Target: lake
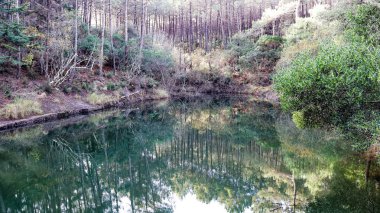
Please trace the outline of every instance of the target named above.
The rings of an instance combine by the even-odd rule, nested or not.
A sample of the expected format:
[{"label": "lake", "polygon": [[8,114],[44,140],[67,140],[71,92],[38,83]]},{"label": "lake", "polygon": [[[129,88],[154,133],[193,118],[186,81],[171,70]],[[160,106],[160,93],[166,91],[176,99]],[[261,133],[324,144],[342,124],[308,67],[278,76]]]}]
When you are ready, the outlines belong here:
[{"label": "lake", "polygon": [[277,107],[245,98],[226,98],[184,99],[167,102],[156,102],[124,109],[117,109],[87,116],[81,116],[61,121],[0,133],[0,212],[197,212],[380,212],[380,180],[379,169],[375,163],[351,151],[351,146],[339,130],[310,129],[302,130],[296,128],[288,114],[283,112]]}]

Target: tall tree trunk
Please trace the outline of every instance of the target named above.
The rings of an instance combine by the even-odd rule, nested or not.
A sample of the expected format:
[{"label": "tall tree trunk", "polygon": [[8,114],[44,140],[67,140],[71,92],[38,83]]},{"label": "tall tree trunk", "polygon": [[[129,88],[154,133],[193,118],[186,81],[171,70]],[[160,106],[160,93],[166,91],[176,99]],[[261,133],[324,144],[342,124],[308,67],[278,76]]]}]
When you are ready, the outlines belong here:
[{"label": "tall tree trunk", "polygon": [[225,21],[225,17],[223,13],[223,7],[222,0],[219,0],[220,8],[221,25],[222,37],[223,48],[226,48],[227,43],[225,42],[227,41],[226,37],[225,26],[224,27]]},{"label": "tall tree trunk", "polygon": [[83,21],[86,25],[87,27],[88,25],[87,26],[88,21],[88,0],[83,0],[83,15],[82,19]]},{"label": "tall tree trunk", "polygon": [[[17,70],[16,77],[19,78],[21,73],[21,48],[19,45],[18,47],[17,53],[18,57],[18,66]],[[17,24],[20,24],[20,16],[18,11],[16,14],[16,18]],[[19,0],[16,0],[16,8],[19,8]]]},{"label": "tall tree trunk", "polygon": [[128,0],[125,0],[124,3],[124,34],[125,50],[124,48],[125,56],[125,62],[126,64],[124,65],[127,65],[128,61],[128,38],[129,40],[128,35]]},{"label": "tall tree trunk", "polygon": [[114,48],[113,35],[112,18],[112,13],[111,0],[108,0],[109,14],[108,22],[109,24],[110,43],[111,45],[111,53],[112,57],[113,65],[114,74],[116,75],[117,71],[116,70],[116,64],[114,52]]},{"label": "tall tree trunk", "polygon": [[193,52],[193,26],[192,21],[193,23],[192,16],[192,3],[190,0],[189,5],[189,33],[190,39],[189,44],[190,48],[190,52]]},{"label": "tall tree trunk", "polygon": [[226,13],[225,11],[226,18],[225,16],[226,22],[227,33],[228,33],[226,37],[226,47],[229,39],[230,41],[231,37],[231,24],[230,20],[229,7],[228,1],[225,1],[225,9]]},{"label": "tall tree trunk", "polygon": [[213,31],[214,29],[212,23],[212,10],[213,2],[214,1],[210,0],[209,13],[209,34],[208,32],[209,40],[208,38],[211,47],[209,47],[209,50],[213,48],[212,45],[214,37],[214,33]]},{"label": "tall tree trunk", "polygon": [[88,0],[90,1],[89,4],[89,14],[87,26],[88,30],[88,34],[90,34],[90,29],[92,25],[92,20],[93,6],[92,8],[93,4],[93,0]]},{"label": "tall tree trunk", "polygon": [[105,26],[106,20],[105,22],[106,16],[106,0],[103,0],[102,5],[102,11],[103,11],[101,15],[102,21],[101,41],[100,53],[99,58],[99,69],[100,75],[103,75],[103,70],[104,56],[104,52],[105,34]]},{"label": "tall tree trunk", "polygon": [[[207,21],[207,11],[208,7],[207,0],[205,0],[205,16],[204,21],[205,19],[204,26],[205,24],[204,29],[204,48],[206,53],[210,52],[209,51],[209,31],[208,26],[209,28]],[[211,4],[210,7],[211,9]]]},{"label": "tall tree trunk", "polygon": [[184,20],[183,15],[184,17],[183,12],[183,8],[181,8],[181,12],[180,17],[181,15],[180,19],[181,23],[180,24],[180,41],[182,42],[184,41],[183,37],[184,39],[184,28],[183,24],[184,26],[183,18]]},{"label": "tall tree trunk", "polygon": [[[147,10],[146,3],[142,0],[142,10],[141,27],[141,34],[140,43],[138,59],[138,73],[142,72],[141,71],[141,69],[143,58],[143,54],[144,38],[145,34],[144,36],[145,23],[146,25],[145,21],[146,11]],[[139,85],[141,88],[141,83],[139,80]]]},{"label": "tall tree trunk", "polygon": [[98,28],[98,16],[96,7],[95,6],[94,11],[95,24],[95,28]]},{"label": "tall tree trunk", "polygon": [[76,70],[78,54],[78,0],[76,0],[75,3],[75,30],[74,47],[75,54],[74,63],[74,71],[73,69],[74,73]]},{"label": "tall tree trunk", "polygon": [[296,20],[300,17],[301,17],[300,13],[301,14],[300,8],[301,10],[302,4],[302,0],[298,0],[296,8],[296,13],[295,11],[296,15],[295,13]]},{"label": "tall tree trunk", "polygon": [[[47,78],[48,78],[49,66],[49,55],[48,53],[49,49],[49,45],[50,27],[50,18],[51,0],[47,0],[48,6],[47,16],[47,20],[46,25],[47,23],[47,29],[45,41],[45,62],[44,73]],[[50,79],[47,80],[50,82]]]}]

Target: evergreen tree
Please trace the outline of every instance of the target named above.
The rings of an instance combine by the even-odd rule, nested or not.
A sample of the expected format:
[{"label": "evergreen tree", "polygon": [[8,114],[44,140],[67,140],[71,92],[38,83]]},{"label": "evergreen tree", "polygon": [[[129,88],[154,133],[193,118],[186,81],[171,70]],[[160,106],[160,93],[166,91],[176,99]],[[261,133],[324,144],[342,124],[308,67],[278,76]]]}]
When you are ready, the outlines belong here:
[{"label": "evergreen tree", "polygon": [[19,56],[21,49],[28,47],[31,42],[32,38],[25,33],[25,26],[19,22],[19,14],[25,12],[27,5],[18,6],[17,2],[15,6],[13,2],[6,2],[2,0],[0,2],[0,63],[1,67],[13,66],[18,66],[20,67],[23,63],[20,56]]}]

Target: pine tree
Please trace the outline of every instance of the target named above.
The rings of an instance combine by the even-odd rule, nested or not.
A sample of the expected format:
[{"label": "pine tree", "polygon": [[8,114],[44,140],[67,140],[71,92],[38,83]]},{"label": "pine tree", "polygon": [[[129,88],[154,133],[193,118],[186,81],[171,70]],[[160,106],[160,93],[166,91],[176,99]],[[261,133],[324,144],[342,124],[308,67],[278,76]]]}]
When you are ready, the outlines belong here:
[{"label": "pine tree", "polygon": [[21,49],[25,48],[31,43],[32,37],[27,35],[24,31],[25,31],[25,26],[22,25],[19,20],[19,14],[25,11],[28,5],[19,6],[18,4],[18,0],[15,4],[12,2],[0,2],[0,67],[18,67],[18,74],[22,64],[21,55]]}]

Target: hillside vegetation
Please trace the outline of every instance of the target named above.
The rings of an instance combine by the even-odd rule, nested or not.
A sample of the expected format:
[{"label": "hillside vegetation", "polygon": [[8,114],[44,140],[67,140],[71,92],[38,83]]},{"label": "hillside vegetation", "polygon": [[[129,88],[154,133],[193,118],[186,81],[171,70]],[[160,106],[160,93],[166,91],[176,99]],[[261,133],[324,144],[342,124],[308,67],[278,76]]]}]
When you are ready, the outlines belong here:
[{"label": "hillside vegetation", "polygon": [[278,70],[275,76],[275,87],[280,98],[282,107],[287,110],[293,112],[293,120],[300,128],[320,126],[340,126],[346,134],[353,137],[359,144],[357,148],[362,149],[379,142],[379,113],[376,109],[380,100],[380,13],[380,8],[372,4],[352,4],[341,2],[339,6],[330,10],[320,7],[318,12],[308,18],[299,21],[290,27],[286,36],[287,42],[280,61],[277,65]]},{"label": "hillside vegetation", "polygon": [[[256,1],[224,0],[217,2],[193,0],[188,2],[159,0],[151,1],[103,1],[89,4],[88,0],[53,2],[33,2],[25,5],[17,1],[2,4],[0,28],[0,81],[1,120],[22,118],[37,114],[101,105],[120,100],[132,94],[141,94],[151,98],[165,98],[175,95],[180,96],[199,95],[205,93],[251,94],[258,98],[280,103],[283,108],[293,113],[293,119],[299,128],[316,127],[339,127],[350,134],[355,132],[355,140],[371,139],[362,148],[378,141],[378,112],[372,109],[380,102],[380,9],[375,1],[310,1],[306,0]],[[31,112],[17,110],[24,107],[21,100],[29,100],[33,105]]]}]

